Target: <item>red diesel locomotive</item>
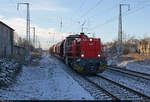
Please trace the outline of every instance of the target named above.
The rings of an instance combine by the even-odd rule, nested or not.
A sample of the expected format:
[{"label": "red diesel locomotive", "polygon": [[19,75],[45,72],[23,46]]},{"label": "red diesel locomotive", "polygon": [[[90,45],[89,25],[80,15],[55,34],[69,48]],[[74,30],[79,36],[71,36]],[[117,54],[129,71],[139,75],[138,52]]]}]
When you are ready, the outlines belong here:
[{"label": "red diesel locomotive", "polygon": [[54,45],[49,49],[49,53],[52,55],[58,56],[62,58],[65,62],[65,63],[70,65],[73,69],[78,71],[79,72],[89,74],[93,74],[97,73],[102,72],[107,68],[107,57],[105,53],[103,53],[103,50],[100,39],[94,38],[89,38],[83,33],[79,34],[81,35],[72,35],[68,36],[65,40]]}]

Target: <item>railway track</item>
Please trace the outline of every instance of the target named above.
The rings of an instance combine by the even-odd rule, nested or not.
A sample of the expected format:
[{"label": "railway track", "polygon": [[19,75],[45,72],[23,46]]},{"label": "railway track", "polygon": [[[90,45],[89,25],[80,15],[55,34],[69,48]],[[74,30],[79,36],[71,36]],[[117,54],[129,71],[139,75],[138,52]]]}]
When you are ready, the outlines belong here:
[{"label": "railway track", "polygon": [[110,93],[118,99],[121,100],[141,100],[150,99],[150,97],[147,96],[135,91],[136,90],[133,90],[120,84],[106,78],[100,75],[96,75],[95,77],[88,77],[89,80],[95,83],[99,86],[103,87],[103,89],[104,89]]},{"label": "railway track", "polygon": [[115,71],[121,73],[125,74],[139,78],[140,78],[150,81],[150,74],[148,74],[144,73],[131,70],[117,67],[113,66],[109,66],[109,70]]},{"label": "railway track", "polygon": [[93,83],[85,79],[85,77],[84,77],[80,74],[76,72],[70,68],[68,67],[70,66],[64,65],[62,62],[58,61],[60,62],[62,66],[66,66],[64,67],[62,67],[64,71],[68,73],[77,83],[78,81],[78,84],[82,87],[88,92],[89,92],[92,97],[96,100],[118,100],[112,97],[110,96],[112,95],[110,95],[103,91],[103,90]]},{"label": "railway track", "polygon": [[144,98],[142,99],[150,100],[150,96],[146,95],[132,89],[121,84],[111,80],[107,78],[100,75],[96,75],[97,78],[103,79],[115,85],[119,86],[119,87],[124,89],[128,91],[129,92],[133,93],[138,96]]},{"label": "railway track", "polygon": [[108,91],[102,87],[98,85],[98,84],[93,81],[92,81],[86,77],[82,75],[81,76],[90,83],[92,83],[94,86],[100,90],[101,90],[109,96],[111,96],[113,100],[120,100],[120,99]]},{"label": "railway track", "polygon": [[74,80],[78,82],[80,86],[81,86],[91,94],[95,99],[96,100],[145,100],[149,99],[150,101],[150,97],[136,91],[125,86],[121,85],[118,83],[114,82],[111,80],[106,78],[99,75],[93,76],[85,76],[75,72],[75,71],[70,68],[68,68],[69,66],[64,65],[67,67],[62,67]]}]

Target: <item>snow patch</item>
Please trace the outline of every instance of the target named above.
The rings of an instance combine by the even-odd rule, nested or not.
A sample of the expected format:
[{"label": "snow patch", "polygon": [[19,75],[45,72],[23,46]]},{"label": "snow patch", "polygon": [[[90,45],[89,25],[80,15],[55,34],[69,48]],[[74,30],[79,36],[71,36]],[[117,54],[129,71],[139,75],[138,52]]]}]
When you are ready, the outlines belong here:
[{"label": "snow patch", "polygon": [[56,60],[51,57],[46,56],[46,54],[43,54],[42,59],[40,62],[40,66],[34,67],[29,66],[27,67],[24,66],[21,73],[20,74],[17,78],[17,83],[13,85],[13,87],[8,88],[4,89],[0,89],[1,96],[0,94],[0,100],[94,100],[94,98],[86,91],[75,81],[73,80],[71,76],[70,76],[64,71]]},{"label": "snow patch", "polygon": [[5,59],[0,59],[0,86],[7,86],[11,84],[9,83],[12,83],[16,76],[19,71],[20,69],[21,71],[21,65],[14,60],[10,59],[3,58]]}]

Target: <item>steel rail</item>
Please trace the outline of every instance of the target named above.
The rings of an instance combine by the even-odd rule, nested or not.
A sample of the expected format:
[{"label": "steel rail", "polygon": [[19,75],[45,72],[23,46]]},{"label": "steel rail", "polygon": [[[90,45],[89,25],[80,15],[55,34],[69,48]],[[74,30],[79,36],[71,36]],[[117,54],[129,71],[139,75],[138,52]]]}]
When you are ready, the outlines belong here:
[{"label": "steel rail", "polygon": [[[117,72],[130,75],[130,76],[134,76],[140,78],[142,78],[146,80],[150,81],[150,75],[150,74],[143,73],[130,70],[117,67],[111,67],[113,66],[109,67],[109,70],[117,71]],[[149,78],[147,78],[148,76]],[[144,78],[144,76],[145,76],[145,77]]]},{"label": "steel rail", "polygon": [[85,77],[85,76],[80,74],[80,76],[81,76],[90,83],[91,83],[97,88],[101,90],[109,96],[110,96],[115,100],[121,100],[115,96],[103,88],[99,86],[99,85]]},{"label": "steel rail", "polygon": [[146,76],[150,76],[150,74],[146,73],[139,72],[127,69],[122,68],[115,66],[109,66],[107,67],[119,68],[123,70],[132,72],[145,75]]},{"label": "steel rail", "polygon": [[100,75],[96,75],[96,76],[106,80],[114,84],[127,90],[131,92],[134,92],[136,95],[141,96],[149,100],[150,100],[150,96],[143,94],[130,88],[118,83],[107,78]]}]

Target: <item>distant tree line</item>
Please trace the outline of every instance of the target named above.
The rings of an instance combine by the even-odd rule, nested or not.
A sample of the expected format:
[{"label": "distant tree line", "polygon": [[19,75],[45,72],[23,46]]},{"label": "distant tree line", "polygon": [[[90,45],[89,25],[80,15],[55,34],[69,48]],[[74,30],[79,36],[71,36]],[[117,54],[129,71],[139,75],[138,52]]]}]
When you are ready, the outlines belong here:
[{"label": "distant tree line", "polygon": [[[15,31],[14,36],[14,45],[22,47],[26,47],[28,43],[26,39],[19,36],[18,35]],[[31,40],[29,43],[31,49],[32,51],[35,47],[34,48],[33,44]]]},{"label": "distant tree line", "polygon": [[[136,39],[135,36],[131,36],[124,34],[123,37],[123,54],[134,53],[140,53],[141,51],[140,52],[141,48],[140,48],[142,45],[142,50],[144,45],[145,48],[144,49],[148,49],[150,48],[146,48],[148,46],[150,46],[150,38],[149,37],[145,37],[142,39]],[[117,47],[118,41],[116,38],[113,42],[109,42],[105,44],[108,46],[109,50],[110,53],[113,54],[117,54]]]}]

